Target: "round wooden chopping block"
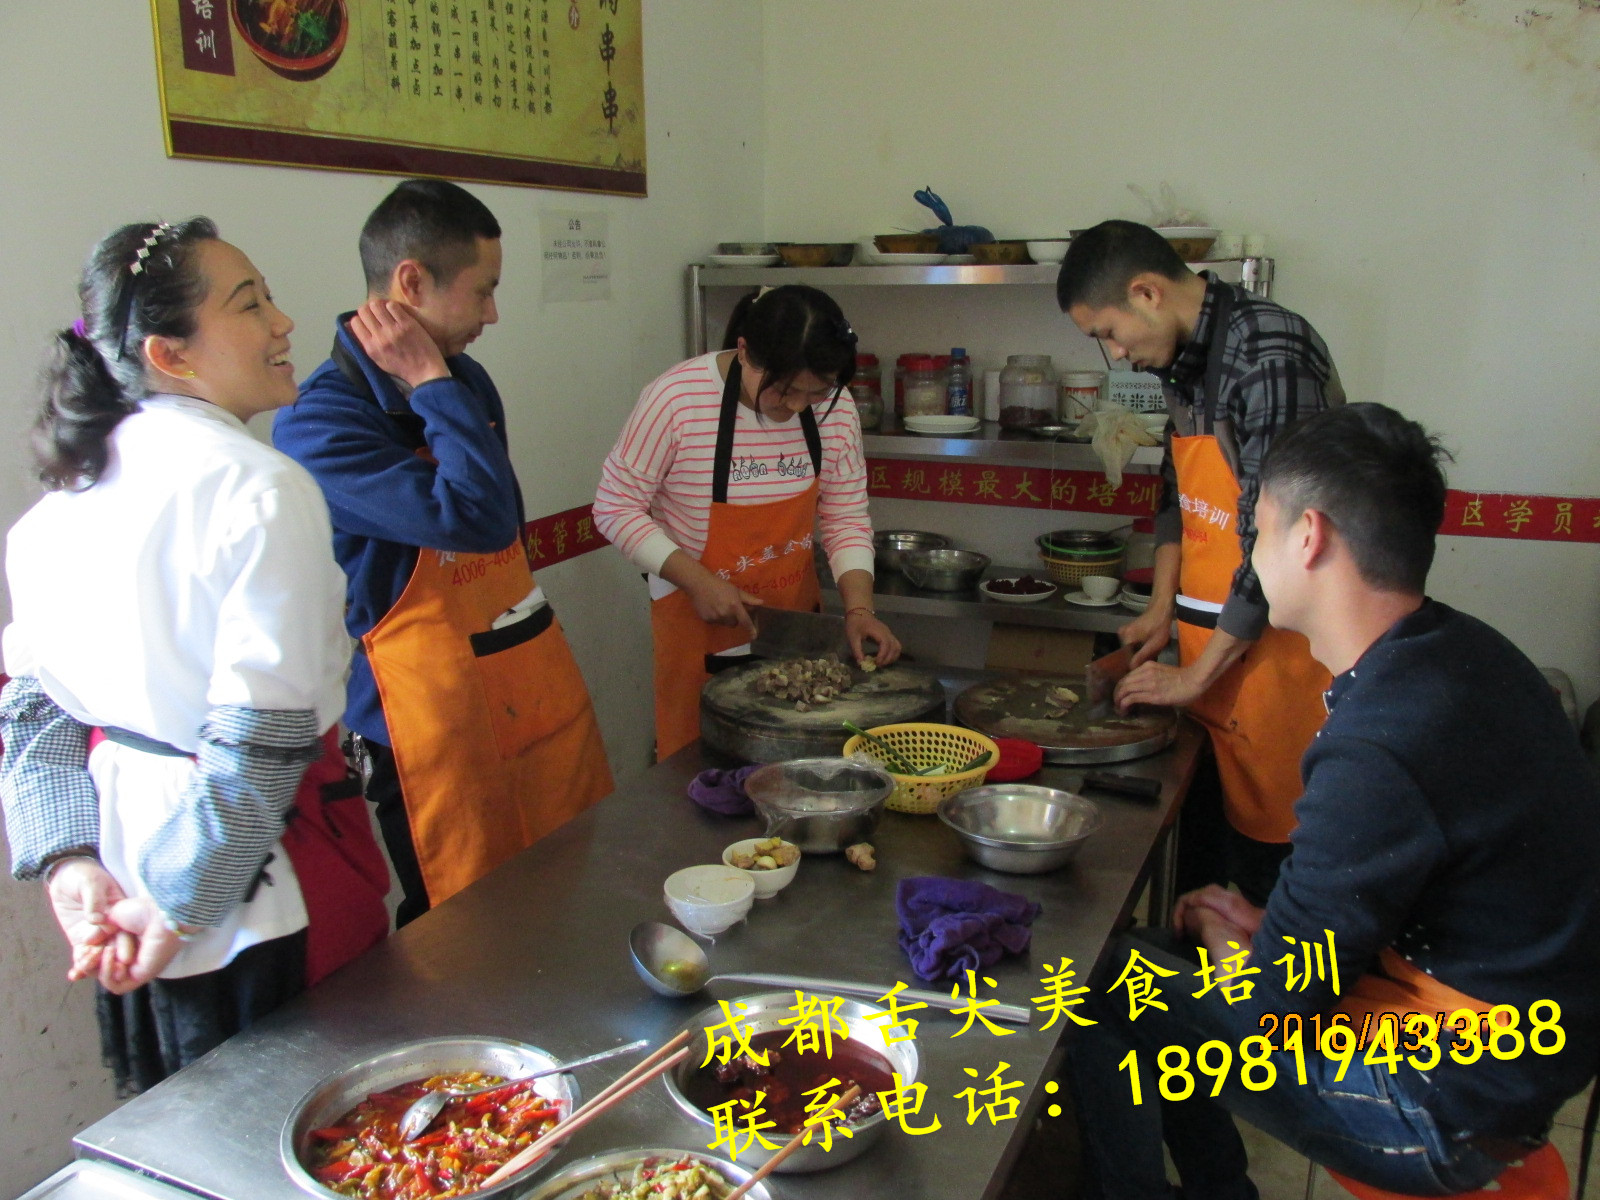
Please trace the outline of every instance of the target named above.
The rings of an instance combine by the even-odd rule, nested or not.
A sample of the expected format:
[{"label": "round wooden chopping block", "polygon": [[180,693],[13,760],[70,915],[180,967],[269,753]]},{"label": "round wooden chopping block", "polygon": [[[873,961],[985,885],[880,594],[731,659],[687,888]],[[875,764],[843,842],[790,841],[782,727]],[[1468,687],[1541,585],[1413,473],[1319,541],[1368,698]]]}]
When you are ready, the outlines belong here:
[{"label": "round wooden chopping block", "polygon": [[839,755],[849,735],[842,725],[846,720],[866,730],[880,725],[928,720],[945,721],[945,694],[933,670],[900,662],[870,673],[852,667],[852,688],[843,696],[804,713],[795,711],[794,703],[758,693],[753,686],[756,676],[773,664],[764,660],[718,673],[704,687],[700,702],[702,740],[711,748],[750,762],[781,762],[797,758]]},{"label": "round wooden chopping block", "polygon": [[[1137,759],[1167,748],[1176,735],[1178,711],[1169,707],[1139,706],[1124,716],[1113,709],[1108,715],[1091,721],[1087,699],[1087,687],[1083,677],[1020,675],[974,685],[957,695],[952,709],[957,722],[993,738],[1017,738],[1039,745],[1047,762],[1066,764],[1099,764]],[[1080,698],[1062,716],[1055,689],[1068,688]]]}]

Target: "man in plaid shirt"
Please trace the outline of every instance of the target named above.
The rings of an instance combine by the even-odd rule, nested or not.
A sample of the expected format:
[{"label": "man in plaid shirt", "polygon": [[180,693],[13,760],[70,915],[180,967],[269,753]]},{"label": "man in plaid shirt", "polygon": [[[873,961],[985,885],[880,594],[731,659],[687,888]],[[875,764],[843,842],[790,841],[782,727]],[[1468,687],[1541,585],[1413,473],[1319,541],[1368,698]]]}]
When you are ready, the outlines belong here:
[{"label": "man in plaid shirt", "polygon": [[[1344,400],[1327,346],[1305,318],[1208,274],[1191,272],[1158,231],[1128,221],[1108,221],[1075,238],[1058,276],[1057,301],[1081,331],[1100,340],[1108,355],[1161,376],[1169,411],[1162,468],[1163,486],[1155,523],[1157,548],[1151,604],[1145,613],[1119,630],[1122,643],[1134,648],[1133,670],[1118,686],[1116,702],[1187,706],[1211,730],[1229,831],[1222,846],[1201,849],[1255,904],[1264,903],[1288,847],[1293,802],[1300,792],[1299,759],[1322,720],[1327,673],[1309,657],[1303,637],[1267,627],[1267,605],[1251,565],[1260,464],[1276,432]],[[1170,640],[1174,616],[1179,622],[1180,666],[1153,661]],[[1185,840],[1196,849],[1192,819]]]}]

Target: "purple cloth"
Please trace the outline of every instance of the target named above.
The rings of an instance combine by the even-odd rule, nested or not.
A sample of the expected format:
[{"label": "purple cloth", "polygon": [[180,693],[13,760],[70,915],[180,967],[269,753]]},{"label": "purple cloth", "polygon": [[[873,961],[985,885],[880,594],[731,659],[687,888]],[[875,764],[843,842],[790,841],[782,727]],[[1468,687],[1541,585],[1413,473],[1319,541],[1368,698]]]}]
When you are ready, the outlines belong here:
[{"label": "purple cloth", "polygon": [[899,944],[909,958],[914,972],[924,981],[962,978],[966,971],[991,966],[1005,954],[1022,954],[1031,942],[1031,924],[1041,911],[1041,906],[1020,895],[1003,892],[978,881],[929,876],[903,879],[898,883],[896,905],[901,925]]},{"label": "purple cloth", "polygon": [[703,771],[690,782],[687,791],[693,801],[709,811],[728,816],[744,816],[754,813],[754,806],[743,787],[745,779],[758,768],[760,763],[730,770],[710,769]]},{"label": "purple cloth", "polygon": [[72,331],[80,338],[86,338],[87,336],[85,324],[82,318],[75,320],[71,327]]}]

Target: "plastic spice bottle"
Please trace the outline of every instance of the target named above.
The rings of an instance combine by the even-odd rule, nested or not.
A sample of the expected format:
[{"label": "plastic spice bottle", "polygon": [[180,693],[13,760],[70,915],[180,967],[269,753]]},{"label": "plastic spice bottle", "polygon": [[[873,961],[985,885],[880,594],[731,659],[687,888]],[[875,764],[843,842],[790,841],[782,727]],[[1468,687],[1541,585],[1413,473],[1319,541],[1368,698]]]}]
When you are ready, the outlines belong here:
[{"label": "plastic spice bottle", "polygon": [[877,430],[880,426],[883,412],[880,363],[876,355],[863,353],[856,356],[856,372],[849,389],[858,412],[861,428],[865,431]]},{"label": "plastic spice bottle", "polygon": [[1055,423],[1058,419],[1059,381],[1050,355],[1010,355],[1000,377],[1000,425],[1005,428],[1024,428]]},{"label": "plastic spice bottle", "polygon": [[1063,421],[1070,422],[1078,421],[1097,409],[1106,380],[1106,373],[1098,370],[1063,372],[1061,378],[1061,404],[1060,415]]},{"label": "plastic spice bottle", "polygon": [[908,417],[922,415],[943,415],[946,410],[946,392],[944,374],[939,370],[936,358],[924,355],[911,357],[906,366],[904,381],[904,415]]},{"label": "plastic spice bottle", "polygon": [[973,412],[971,364],[964,348],[952,348],[947,378],[947,407],[950,415],[970,416]]}]

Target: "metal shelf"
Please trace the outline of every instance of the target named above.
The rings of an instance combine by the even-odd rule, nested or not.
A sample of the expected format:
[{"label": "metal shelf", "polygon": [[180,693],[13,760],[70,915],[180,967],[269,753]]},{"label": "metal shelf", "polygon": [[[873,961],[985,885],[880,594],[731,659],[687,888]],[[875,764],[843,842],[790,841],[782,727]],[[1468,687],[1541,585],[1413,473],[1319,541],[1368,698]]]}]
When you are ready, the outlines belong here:
[{"label": "metal shelf", "polygon": [[[1111,634],[1139,614],[1119,605],[1095,608],[1068,603],[1063,597],[1072,588],[1058,586],[1058,592],[1048,600],[1030,603],[1006,603],[990,599],[975,589],[965,592],[941,592],[918,589],[898,571],[882,571],[874,581],[873,604],[879,613],[956,618],[997,623]],[[1027,567],[988,567],[983,579],[1028,574],[1045,579],[1043,569],[1037,563]],[[842,612],[842,605],[830,575],[821,570],[824,611]]]},{"label": "metal shelf", "polygon": [[[919,435],[896,427],[863,434],[864,451],[869,457],[920,460],[963,460],[987,465],[1099,471],[1104,467],[1090,446],[1082,443],[1047,441],[1001,427],[995,422],[985,422],[971,434],[952,436]],[[1131,473],[1157,473],[1163,449],[1156,447],[1138,447],[1125,470]]]},{"label": "metal shelf", "polygon": [[[690,286],[719,286],[742,287],[794,283],[815,286],[926,286],[977,285],[1054,286],[1059,272],[1059,264],[1033,264],[1013,266],[967,265],[898,266],[890,265],[856,265],[818,268],[764,267],[721,268],[694,264],[690,266]],[[1241,274],[1241,282],[1253,292],[1272,281],[1274,260],[1267,257],[1192,263],[1193,268]]]}]

